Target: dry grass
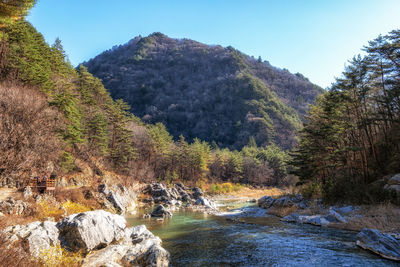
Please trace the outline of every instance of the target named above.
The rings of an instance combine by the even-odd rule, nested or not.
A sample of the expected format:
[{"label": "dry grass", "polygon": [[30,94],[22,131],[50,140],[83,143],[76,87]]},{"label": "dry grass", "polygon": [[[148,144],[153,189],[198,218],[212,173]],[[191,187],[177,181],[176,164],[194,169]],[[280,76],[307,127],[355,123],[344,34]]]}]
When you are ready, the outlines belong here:
[{"label": "dry grass", "polygon": [[57,201],[61,202],[65,202],[70,201],[68,202],[78,203],[90,209],[100,209],[101,207],[100,203],[99,203],[95,200],[92,193],[98,190],[93,187],[78,187],[76,188],[58,188],[55,195]]},{"label": "dry grass", "polygon": [[359,231],[365,228],[371,228],[379,230],[385,232],[400,232],[400,208],[390,204],[386,204],[384,205],[379,205],[367,206],[361,207],[360,212],[359,210],[360,217],[354,217],[347,223],[342,227],[349,230]]},{"label": "dry grass", "polygon": [[266,212],[267,214],[274,215],[278,217],[284,217],[294,212],[297,212],[298,210],[299,209],[295,206],[290,206],[292,207],[287,207],[281,208],[273,207],[269,208]]},{"label": "dry grass", "polygon": [[239,190],[231,193],[233,196],[250,198],[250,199],[254,198],[256,199],[260,198],[264,196],[273,196],[271,197],[279,196],[283,195],[286,192],[283,190],[275,187],[269,188],[256,189],[254,188],[244,187]]},{"label": "dry grass", "polygon": [[70,252],[63,248],[59,245],[51,247],[49,249],[41,251],[41,252],[39,256],[40,262],[42,266],[67,267],[71,267],[80,266],[83,259],[83,255],[78,252],[74,253],[75,252]]}]

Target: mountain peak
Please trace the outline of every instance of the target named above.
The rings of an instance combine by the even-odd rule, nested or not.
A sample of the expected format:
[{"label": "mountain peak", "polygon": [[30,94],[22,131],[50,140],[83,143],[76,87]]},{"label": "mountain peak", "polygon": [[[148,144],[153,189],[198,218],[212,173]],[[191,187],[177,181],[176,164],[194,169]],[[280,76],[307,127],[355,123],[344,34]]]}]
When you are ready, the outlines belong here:
[{"label": "mountain peak", "polygon": [[196,137],[208,141],[215,141],[219,146],[241,149],[252,136],[259,146],[276,143],[285,148],[291,148],[296,142],[294,137],[301,124],[300,118],[305,114],[308,104],[313,102],[317,94],[323,91],[317,86],[312,84],[300,74],[294,75],[286,70],[273,67],[266,61],[249,56],[230,46],[208,45],[188,39],[175,39],[158,32],[145,37],[136,37],[126,44],[99,55],[85,64],[91,73],[102,79],[114,98],[122,98],[131,104],[133,113],[149,123],[163,122],[176,138],[182,133],[188,141]]}]

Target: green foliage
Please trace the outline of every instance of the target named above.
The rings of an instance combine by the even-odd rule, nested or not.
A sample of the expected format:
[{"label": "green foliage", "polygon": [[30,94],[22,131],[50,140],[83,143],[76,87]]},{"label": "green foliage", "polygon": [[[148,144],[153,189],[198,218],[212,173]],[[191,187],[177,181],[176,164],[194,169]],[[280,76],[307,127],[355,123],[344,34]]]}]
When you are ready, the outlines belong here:
[{"label": "green foliage", "polygon": [[94,152],[97,151],[102,155],[106,155],[108,151],[109,137],[108,121],[106,117],[102,112],[98,112],[89,119],[87,123],[87,137],[89,144],[90,149]]},{"label": "green foliage", "polygon": [[324,200],[328,202],[343,201],[358,203],[369,203],[382,202],[390,200],[397,201],[391,194],[385,191],[379,179],[386,175],[400,172],[400,166],[393,162],[400,157],[400,141],[398,133],[400,119],[399,114],[400,100],[400,68],[398,62],[400,39],[400,31],[393,31],[387,35],[371,41],[365,49],[368,54],[364,57],[354,57],[344,72],[342,78],[338,79],[329,92],[322,95],[310,109],[307,123],[302,131],[298,149],[293,152],[293,159],[292,163],[295,167],[294,174],[298,175],[301,183],[310,183],[321,188]]},{"label": "green foliage", "polygon": [[301,128],[300,116],[304,114],[308,106],[322,90],[305,79],[273,67],[265,62],[261,63],[231,47],[209,46],[187,39],[179,40],[169,38],[161,33],[154,33],[145,38],[137,37],[126,44],[105,52],[85,64],[90,72],[102,80],[114,98],[122,98],[132,106],[131,111],[147,123],[162,122],[176,140],[181,133],[190,143],[195,137],[210,143],[215,142],[220,148],[241,149],[246,145],[252,135],[259,147],[275,143],[283,149],[291,149],[296,143],[296,131]]},{"label": "green foliage", "polygon": [[15,21],[21,19],[26,16],[29,10],[35,5],[36,1],[37,0],[8,0],[6,1],[0,1],[0,28],[10,24]]},{"label": "green foliage", "polygon": [[132,160],[137,156],[131,140],[132,136],[132,131],[128,129],[128,123],[131,119],[130,115],[128,111],[130,109],[129,105],[122,100],[117,100],[111,104],[108,108],[108,114],[111,125],[111,136],[110,153],[110,157],[115,166],[121,167],[125,170],[129,169],[128,168],[127,163]]},{"label": "green foliage", "polygon": [[53,105],[59,108],[64,115],[67,121],[66,124],[66,129],[62,133],[63,139],[71,144],[84,142],[83,136],[82,113],[81,108],[77,99],[67,88],[65,91],[57,93],[53,98],[49,105]]},{"label": "green foliage", "polygon": [[172,137],[167,131],[165,126],[161,123],[157,123],[154,125],[148,125],[148,130],[147,132],[151,138],[153,142],[154,148],[156,152],[162,155],[168,155],[170,151],[170,147],[173,141]]},{"label": "green foliage", "polygon": [[64,151],[61,156],[59,161],[59,165],[64,172],[68,172],[73,170],[75,166],[74,159],[70,152]]}]

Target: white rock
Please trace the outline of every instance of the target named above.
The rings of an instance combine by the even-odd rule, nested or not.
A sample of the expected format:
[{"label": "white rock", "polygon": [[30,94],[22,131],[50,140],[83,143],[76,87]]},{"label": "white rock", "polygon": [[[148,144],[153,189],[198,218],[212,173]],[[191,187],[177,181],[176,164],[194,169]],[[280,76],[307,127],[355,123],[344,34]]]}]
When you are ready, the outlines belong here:
[{"label": "white rock", "polygon": [[124,231],[126,227],[126,221],[124,217],[101,210],[96,210],[72,215],[65,218],[56,225],[60,231],[60,238],[64,244],[72,250],[77,251],[81,250],[87,253],[94,249],[106,246],[115,241],[117,241],[124,237]]},{"label": "white rock", "polygon": [[19,225],[7,227],[4,231],[8,236],[10,243],[19,240],[25,241],[28,245],[31,255],[38,257],[42,251],[48,249],[52,246],[59,244],[59,231],[56,226],[55,222],[46,221],[42,223],[38,221],[23,226]]}]

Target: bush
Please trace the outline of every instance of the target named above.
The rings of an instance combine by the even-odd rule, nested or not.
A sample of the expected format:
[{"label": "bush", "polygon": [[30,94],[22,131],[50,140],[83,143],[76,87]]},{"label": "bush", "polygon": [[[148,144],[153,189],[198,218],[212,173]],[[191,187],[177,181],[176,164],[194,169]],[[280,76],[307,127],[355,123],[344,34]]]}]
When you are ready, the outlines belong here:
[{"label": "bush", "polygon": [[81,264],[83,257],[80,253],[75,253],[68,251],[64,249],[59,245],[55,246],[53,246],[46,250],[41,251],[40,255],[39,256],[40,260],[44,267],[45,266],[77,266],[81,266]]},{"label": "bush", "polygon": [[68,200],[62,204],[62,207],[65,208],[66,211],[68,215],[78,213],[89,211],[91,210],[90,208],[82,204],[74,202],[72,202]]},{"label": "bush", "polygon": [[237,183],[238,184],[234,184],[227,182],[228,183],[216,184],[211,184],[208,190],[209,193],[212,194],[223,194],[230,193],[236,191],[238,191],[243,188],[243,186]]},{"label": "bush", "polygon": [[68,152],[64,151],[61,156],[60,159],[59,164],[60,166],[64,172],[69,172],[73,170],[75,166],[74,159],[74,157]]}]

